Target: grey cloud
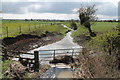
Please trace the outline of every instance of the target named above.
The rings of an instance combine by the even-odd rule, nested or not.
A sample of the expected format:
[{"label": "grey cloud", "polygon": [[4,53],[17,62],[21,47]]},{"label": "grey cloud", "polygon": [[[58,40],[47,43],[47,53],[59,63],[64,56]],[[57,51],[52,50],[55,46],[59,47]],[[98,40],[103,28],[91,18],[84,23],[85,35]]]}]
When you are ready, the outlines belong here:
[{"label": "grey cloud", "polygon": [[5,13],[13,13],[11,14],[21,13],[21,12],[20,8],[23,7],[28,6],[30,4],[25,2],[24,3],[22,2],[3,2],[2,5],[2,11]]},{"label": "grey cloud", "polygon": [[99,14],[111,16],[117,16],[118,12],[118,7],[117,7],[114,5],[110,3],[105,3],[107,4],[101,4],[99,8],[97,5],[98,9],[97,14]]},{"label": "grey cloud", "polygon": [[[42,13],[64,13],[69,14],[76,13],[72,11],[72,10],[76,8],[80,8],[82,3],[83,6],[86,6],[95,4],[98,8],[97,14],[112,16],[117,16],[117,8],[113,5],[109,3],[95,2],[88,2],[90,3],[86,2],[37,2],[39,3],[35,2],[17,2],[15,3],[11,2],[7,3],[9,2],[5,2],[3,3],[3,7],[2,11],[5,13],[19,14],[23,13],[22,14],[26,13],[22,10],[21,11],[21,7],[28,7],[30,5],[35,4],[42,5],[42,8],[34,9],[36,8],[29,8],[28,10],[29,12]],[[102,6],[103,7],[98,7],[98,6]]]}]

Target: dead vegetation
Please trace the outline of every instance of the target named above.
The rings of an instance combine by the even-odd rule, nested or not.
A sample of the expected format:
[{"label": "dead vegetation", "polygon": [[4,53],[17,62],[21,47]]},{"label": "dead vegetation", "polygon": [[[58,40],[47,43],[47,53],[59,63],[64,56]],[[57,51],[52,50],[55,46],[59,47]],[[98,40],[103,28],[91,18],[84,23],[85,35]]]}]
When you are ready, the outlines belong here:
[{"label": "dead vegetation", "polygon": [[85,54],[80,54],[76,60],[75,61],[74,67],[75,65],[76,67],[76,71],[75,76],[78,78],[115,78],[120,77],[119,73],[120,75],[120,73],[118,69],[117,68],[118,63],[117,65],[116,62],[117,60],[115,56],[107,55],[106,55],[103,53],[95,53],[91,54],[90,51],[86,50],[88,51],[85,51]]},{"label": "dead vegetation", "polygon": [[24,66],[18,61],[13,61],[15,62],[11,62],[13,63],[9,65],[8,69],[4,72],[3,71],[4,75],[3,73],[3,78],[7,78],[18,79],[33,78],[37,78],[47,70],[51,67],[48,65],[40,65],[40,69],[39,72],[34,72],[34,71],[29,69],[28,67]]}]

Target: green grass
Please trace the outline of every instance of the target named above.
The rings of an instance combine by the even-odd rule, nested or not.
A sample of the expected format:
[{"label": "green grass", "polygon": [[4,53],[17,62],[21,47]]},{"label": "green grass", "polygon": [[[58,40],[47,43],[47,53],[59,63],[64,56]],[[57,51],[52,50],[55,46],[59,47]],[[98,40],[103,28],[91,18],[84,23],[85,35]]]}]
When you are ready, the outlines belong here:
[{"label": "green grass", "polygon": [[[111,31],[113,29],[115,29],[118,24],[117,22],[95,22],[91,27],[92,31],[97,32],[97,34]],[[74,37],[84,34],[87,35],[89,35],[89,33],[88,29],[78,23],[77,24],[78,30],[73,32],[72,35]],[[68,23],[67,25],[69,26]]]},{"label": "green grass", "polygon": [[5,60],[7,61],[2,61],[2,73],[4,73],[8,68],[11,63],[12,65],[12,61],[10,60]]},{"label": "green grass", "polygon": [[[72,33],[72,37],[74,37],[74,38],[83,34],[88,34],[88,30],[83,26],[79,24],[81,23],[76,23],[78,28],[77,30]],[[66,23],[62,23],[71,28],[72,28],[72,25],[71,27],[70,22],[64,22]]]},{"label": "green grass", "polygon": [[[64,35],[65,35],[65,32],[69,29],[67,29],[60,25],[51,25],[53,26],[49,26],[41,27],[35,31],[37,32],[37,36],[38,34],[39,36],[43,34],[45,34],[46,31],[56,33],[60,33]],[[36,34],[36,33],[30,33],[32,34]]]},{"label": "green grass", "polygon": [[[93,31],[98,35],[95,37],[91,37],[91,40],[89,42],[85,42],[84,46],[87,46],[87,48],[91,48],[92,50],[93,46],[96,51],[97,51],[98,48],[98,50],[103,48],[105,46],[107,39],[107,38],[111,36],[112,37],[117,35],[118,34],[116,30],[115,29],[118,24],[117,22],[95,22],[91,27],[92,31]],[[83,34],[87,36],[90,36],[89,33],[88,29],[78,23],[77,22],[78,30],[74,31],[72,34],[72,35],[74,38],[79,37],[81,37],[82,34],[83,36]]]},{"label": "green grass", "polygon": [[[2,66],[0,66],[0,78],[2,78]],[[2,65],[2,61],[0,61],[0,65]]]},{"label": "green grass", "polygon": [[78,29],[72,33],[72,37],[74,37],[74,38],[81,35],[89,35],[89,31],[83,26],[78,24],[77,23]]},{"label": "green grass", "polygon": [[62,24],[66,25],[67,27],[72,28],[70,24],[72,23],[68,22],[63,22]]},{"label": "green grass", "polygon": [[[45,31],[54,32],[65,34],[66,29],[59,25],[49,25],[54,22],[49,22],[41,21],[43,22],[39,21],[31,21],[17,20],[13,21],[7,20],[3,20],[2,23],[2,38],[5,38],[7,36],[6,33],[6,25],[8,28],[8,34],[9,32],[8,36],[10,37],[14,37],[21,34],[29,34],[30,33],[32,34],[33,31],[37,31],[37,35],[39,35],[39,37],[42,33],[43,35]],[[116,26],[119,24],[116,22],[95,22],[91,27],[91,29],[95,32],[101,33],[106,32],[112,30]],[[80,25],[80,23],[77,23],[78,29],[78,30],[73,32],[72,36],[75,37],[80,35],[83,34],[89,35],[89,33],[87,29],[88,28],[84,28],[86,27]],[[70,22],[62,22],[62,24],[64,24],[69,27],[71,28]],[[21,27],[21,33],[20,32],[20,25]],[[36,28],[35,26],[36,24]],[[1,27],[0,29],[1,31]]]},{"label": "green grass", "polygon": [[96,32],[104,32],[109,31],[117,26],[119,24],[116,22],[95,22],[91,27],[92,30]]},{"label": "green grass", "polygon": [[[2,38],[5,38],[7,36],[6,32],[7,34],[7,28],[5,27],[8,27],[8,35],[10,37],[14,37],[18,35],[23,34],[28,34],[34,31],[40,31],[39,34],[40,32],[39,36],[40,35],[46,31],[53,32],[58,32],[64,34],[64,33],[66,30],[66,29],[59,25],[52,25],[50,24],[54,22],[49,22],[41,21],[43,22],[39,21],[31,21],[17,20],[13,21],[7,20],[3,20],[2,23]],[[21,27],[21,34],[20,32],[20,25]]]}]

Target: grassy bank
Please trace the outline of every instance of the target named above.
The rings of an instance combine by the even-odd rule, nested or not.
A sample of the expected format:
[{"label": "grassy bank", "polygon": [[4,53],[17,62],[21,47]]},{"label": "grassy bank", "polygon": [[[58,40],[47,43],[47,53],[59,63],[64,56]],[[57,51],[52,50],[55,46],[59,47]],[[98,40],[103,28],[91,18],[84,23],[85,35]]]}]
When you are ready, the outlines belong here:
[{"label": "grassy bank", "polygon": [[[96,35],[102,34],[106,32],[108,32],[115,29],[118,24],[117,22],[96,22],[92,23],[91,29],[95,32],[98,34]],[[72,37],[75,37],[73,38],[83,35],[91,36],[89,34],[89,31],[86,29],[88,28],[86,28],[79,23],[76,23],[78,28],[77,30],[72,33]],[[62,23],[71,28],[73,27],[70,25],[72,23],[68,22],[64,22],[66,23]]]},{"label": "grassy bank", "polygon": [[[120,66],[119,59],[120,59],[119,54],[120,46],[119,48],[120,42],[120,36],[118,35],[118,31],[116,29],[116,25],[117,27],[118,23],[112,22],[95,22],[95,24],[91,26],[92,30],[98,35],[95,37],[90,37],[89,33],[87,29],[80,25],[78,25],[78,30],[73,32],[72,36],[73,36],[75,41],[79,44],[85,47],[86,49],[84,54],[79,56],[78,58],[80,62],[81,63],[77,63],[78,71],[78,73],[82,70],[83,74],[85,74],[87,78],[92,78],[90,77],[97,78],[116,78],[120,77],[119,73],[120,75],[119,69],[120,71],[119,64]],[[88,40],[83,38],[87,38],[84,36],[88,36],[91,38]],[[80,74],[76,74],[79,75],[81,75]],[[80,77],[82,76],[77,76]],[[81,42],[82,40],[82,44]]]},{"label": "grassy bank", "polygon": [[7,71],[11,63],[12,65],[13,61],[11,60],[7,60],[5,61],[0,61],[2,66],[1,65],[2,74],[0,75],[4,78],[7,78],[7,76],[4,76],[5,72],[6,71]]},{"label": "grassy bank", "polygon": [[[92,26],[91,25],[91,29],[99,35],[99,34],[103,34],[103,33],[111,31],[113,29],[115,29],[118,24],[117,22],[94,22]],[[78,23],[77,22],[78,30],[73,32],[72,36],[74,37],[78,36],[82,34],[89,35],[89,31],[83,26]]]}]

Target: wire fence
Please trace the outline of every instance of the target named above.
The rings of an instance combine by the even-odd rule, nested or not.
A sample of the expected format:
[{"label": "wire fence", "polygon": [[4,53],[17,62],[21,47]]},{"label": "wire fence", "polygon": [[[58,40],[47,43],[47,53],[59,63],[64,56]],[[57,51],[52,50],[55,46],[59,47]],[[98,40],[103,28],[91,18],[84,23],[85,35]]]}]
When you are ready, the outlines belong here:
[{"label": "wire fence", "polygon": [[[35,31],[40,29],[40,27],[50,26],[51,25],[52,26],[52,25],[58,25],[58,23],[45,23],[45,24],[42,23],[42,24],[32,24],[31,26],[29,23],[28,26],[21,26],[20,24],[18,27],[16,27],[15,29],[11,30],[9,26],[5,26],[1,28],[4,28],[4,31],[2,31],[2,33],[0,34],[1,39],[6,37],[16,36],[21,34],[29,33],[33,31]],[[3,30],[3,29],[2,29]]]}]

